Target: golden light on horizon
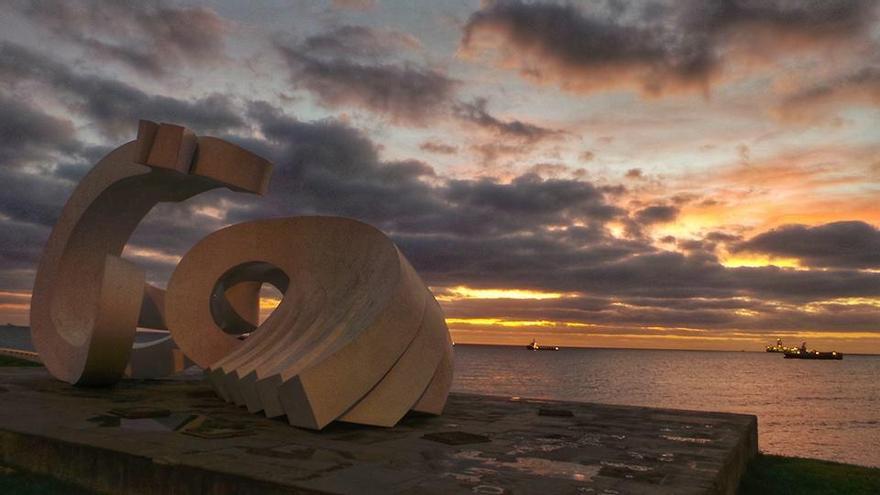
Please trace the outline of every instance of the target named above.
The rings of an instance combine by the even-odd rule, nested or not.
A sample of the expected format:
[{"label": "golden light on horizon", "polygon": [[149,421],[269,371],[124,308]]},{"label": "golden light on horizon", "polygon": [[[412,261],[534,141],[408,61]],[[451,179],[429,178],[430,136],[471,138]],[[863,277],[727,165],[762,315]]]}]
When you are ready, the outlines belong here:
[{"label": "golden light on horizon", "polygon": [[31,293],[26,291],[6,291],[0,290],[0,297],[4,297],[30,300],[31,296]]},{"label": "golden light on horizon", "polygon": [[761,267],[774,266],[782,268],[805,269],[796,258],[773,257],[757,254],[737,254],[735,255],[722,256],[719,260],[720,264],[728,268],[747,267]]},{"label": "golden light on horizon", "polygon": [[810,313],[818,313],[829,310],[825,306],[833,305],[850,306],[869,306],[873,308],[880,308],[880,298],[870,298],[851,297],[847,298],[837,298],[807,303],[800,308],[803,311]]},{"label": "golden light on horizon", "polygon": [[572,296],[572,294],[557,292],[548,292],[523,289],[477,289],[464,286],[458,286],[445,289],[435,297],[439,301],[453,301],[467,299],[504,299],[535,300],[558,299]]},{"label": "golden light on horizon", "polygon": [[580,328],[593,327],[597,325],[585,323],[544,320],[508,320],[500,318],[447,318],[446,321],[448,326],[459,325],[478,326],[501,327],[561,327]]},{"label": "golden light on horizon", "polygon": [[755,317],[760,316],[760,313],[756,311],[747,309],[740,308],[735,310],[734,309],[734,313],[740,316],[747,317]]}]

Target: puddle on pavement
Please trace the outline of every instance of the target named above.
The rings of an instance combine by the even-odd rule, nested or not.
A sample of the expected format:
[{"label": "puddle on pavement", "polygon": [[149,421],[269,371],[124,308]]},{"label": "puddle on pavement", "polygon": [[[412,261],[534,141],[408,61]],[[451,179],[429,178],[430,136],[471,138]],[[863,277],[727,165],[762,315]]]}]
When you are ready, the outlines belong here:
[{"label": "puddle on pavement", "polygon": [[103,428],[114,427],[132,431],[151,432],[171,432],[175,431],[195,417],[189,414],[170,414],[160,417],[126,417],[115,414],[98,415],[87,419],[88,422],[95,426]]}]

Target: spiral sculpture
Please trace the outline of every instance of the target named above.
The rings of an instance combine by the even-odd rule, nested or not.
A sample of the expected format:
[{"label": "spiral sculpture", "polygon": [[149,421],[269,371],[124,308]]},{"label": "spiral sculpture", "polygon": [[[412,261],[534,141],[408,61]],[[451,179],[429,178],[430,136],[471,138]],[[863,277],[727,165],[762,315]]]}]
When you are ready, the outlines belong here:
[{"label": "spiral sculpture", "polygon": [[[180,126],[141,121],[137,140],[119,147],[100,161],[76,188],[53,229],[37,270],[31,309],[31,329],[34,345],[47,368],[56,378],[78,385],[111,385],[123,376],[154,377],[174,372],[193,362],[202,367],[220,397],[271,417],[285,416],[292,425],[319,430],[334,420],[392,427],[410,410],[441,414],[452,382],[452,347],[442,310],[428,288],[393,242],[377,229],[355,220],[333,217],[296,217],[246,222],[226,227],[203,238],[180,260],[165,291],[146,284],[143,270],[119,257],[132,232],[157,202],[181,201],[217,186],[260,195],[266,191],[272,166],[267,160],[218,138],[200,137]],[[259,291],[264,282],[275,286],[283,295],[279,306],[261,325],[258,320]],[[171,336],[147,345],[133,344],[137,327],[168,328]]]}]

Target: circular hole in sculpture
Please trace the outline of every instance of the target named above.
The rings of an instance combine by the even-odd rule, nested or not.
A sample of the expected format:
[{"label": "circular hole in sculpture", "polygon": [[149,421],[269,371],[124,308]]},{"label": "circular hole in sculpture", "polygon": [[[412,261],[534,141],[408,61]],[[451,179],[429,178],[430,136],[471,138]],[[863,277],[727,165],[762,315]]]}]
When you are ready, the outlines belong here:
[{"label": "circular hole in sculpture", "polygon": [[245,337],[255,330],[271,313],[280,301],[289,286],[289,277],[276,266],[266,262],[255,261],[241,264],[226,271],[216,282],[211,295],[211,311],[214,321],[225,333]]}]

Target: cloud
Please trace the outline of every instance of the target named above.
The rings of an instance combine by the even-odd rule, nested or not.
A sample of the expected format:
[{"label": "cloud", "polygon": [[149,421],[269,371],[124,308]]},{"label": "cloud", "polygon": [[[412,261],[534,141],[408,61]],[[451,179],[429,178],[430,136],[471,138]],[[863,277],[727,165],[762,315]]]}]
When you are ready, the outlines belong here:
[{"label": "cloud", "polygon": [[703,40],[679,39],[657,26],[630,25],[597,15],[591,15],[572,5],[499,1],[493,2],[471,15],[464,27],[461,44],[465,52],[479,52],[491,47],[501,50],[500,65],[515,68],[526,78],[539,82],[552,82],[569,91],[588,92],[624,83],[635,84],[642,92],[657,94],[675,86],[705,88],[717,67],[717,59]]},{"label": "cloud", "polygon": [[436,141],[424,141],[419,145],[419,149],[432,153],[443,154],[449,155],[457,153],[458,147]]},{"label": "cloud", "polygon": [[[221,225],[250,219],[297,214],[332,214],[364,219],[389,233],[429,284],[435,286],[510,287],[575,294],[568,299],[539,302],[521,301],[516,304],[453,301],[443,303],[451,317],[492,316],[586,322],[614,332],[623,327],[661,326],[763,332],[780,329],[819,328],[828,331],[868,328],[872,307],[833,302],[843,298],[871,298],[880,296],[880,274],[841,267],[830,270],[786,270],[773,267],[724,268],[703,241],[684,253],[658,249],[647,239],[614,237],[605,226],[607,222],[630,216],[652,221],[673,216],[674,208],[657,204],[628,213],[609,201],[610,189],[580,180],[542,178],[535,174],[523,174],[505,182],[495,178],[450,179],[439,176],[429,165],[416,160],[383,160],[379,147],[360,131],[338,120],[301,121],[263,102],[250,102],[243,118],[258,130],[260,138],[234,133],[223,136],[270,158],[277,165],[267,197],[251,198],[224,191],[209,192],[181,205],[161,205],[137,231],[128,255],[147,268],[152,281],[161,283],[173,267],[175,254],[182,254],[196,240]],[[55,177],[33,176],[10,169],[0,178],[15,191],[5,196],[0,209],[2,224],[3,281],[11,288],[27,288],[38,252],[72,182]],[[706,242],[738,242],[736,236],[719,232],[707,234]],[[227,213],[216,218],[203,213],[211,207]]]},{"label": "cloud", "polygon": [[[776,37],[776,43],[763,49],[792,48],[791,40],[797,43],[818,43],[831,40],[852,39],[867,34],[877,14],[876,3],[871,0],[835,0],[816,2],[803,2],[787,0],[765,0],[761,1],[741,0],[696,0],[684,6],[681,27],[693,30],[711,32],[716,31],[722,34],[735,37],[732,41],[743,43],[768,41],[764,39],[747,39],[756,35],[767,34]],[[759,43],[750,47],[759,50]]]},{"label": "cloud", "polygon": [[[744,240],[734,227],[704,227],[694,239],[677,233],[691,228],[689,216],[660,242],[640,234],[648,225],[676,221],[717,196],[728,203],[743,190],[739,207],[756,196],[781,197],[793,190],[816,196],[819,187],[837,190],[865,184],[864,177],[837,166],[844,161],[877,168],[873,147],[856,159],[837,148],[802,158],[761,159],[774,148],[748,139],[754,155],[748,168],[741,164],[718,177],[715,189],[672,195],[653,177],[633,191],[607,180],[644,178],[644,160],[625,161],[626,133],[597,128],[595,142],[609,146],[606,157],[589,174],[565,160],[588,147],[589,138],[574,149],[547,149],[569,134],[490,105],[486,99],[462,99],[462,82],[417,58],[430,56],[435,47],[422,47],[416,38],[394,30],[343,25],[278,46],[293,85],[312,93],[319,103],[338,108],[359,108],[405,124],[442,123],[463,130],[465,137],[445,134],[446,128],[404,138],[420,147],[417,158],[402,157],[400,145],[386,148],[344,119],[313,120],[246,95],[194,94],[183,82],[142,84],[96,74],[51,56],[4,41],[0,49],[0,165],[0,289],[29,290],[39,253],[63,204],[80,177],[107,149],[133,137],[138,117],[174,122],[233,141],[272,160],[276,164],[268,196],[258,198],[222,190],[208,192],[181,204],[160,204],[138,228],[125,255],[147,269],[151,282],[164,282],[180,255],[201,237],[224,225],[253,219],[302,214],[344,215],[366,221],[389,233],[429,284],[441,291],[451,286],[524,289],[564,293],[566,297],[541,301],[450,300],[443,303],[449,316],[536,319],[579,322],[612,334],[629,331],[711,335],[805,329],[876,332],[877,300],[880,295],[876,228],[863,222],[783,227]],[[768,58],[788,49],[859,38],[870,15],[860,1],[837,4],[769,1],[765,2],[701,2],[693,13],[671,1],[613,11],[614,2],[576,7],[511,3],[487,4],[466,25],[472,33],[464,48],[478,54],[498,35],[511,50],[501,61],[542,82],[565,85],[574,92],[628,86],[653,96],[681,90],[701,90],[722,75],[727,65],[753,48],[749,36],[763,32],[781,35],[766,48]],[[124,41],[111,26],[75,32],[93,21],[77,2],[40,15],[73,17],[56,35],[100,58],[131,66],[151,67],[149,76],[198,63],[202,56],[222,54],[222,38],[212,38],[200,52],[181,39],[163,52],[150,37],[162,26],[132,28],[143,46]],[[867,69],[807,87],[792,107],[871,101],[872,73]],[[536,148],[547,155],[512,163],[495,177],[485,168],[477,179],[431,163],[435,155],[456,153],[456,167],[469,147],[487,156],[522,157]],[[727,267],[719,262],[716,248],[798,258],[806,269]],[[135,6],[95,3],[95,15],[124,8],[123,17],[167,6],[156,2]],[[737,214],[759,219],[773,216],[748,210]],[[580,162],[594,160],[593,150],[583,152]],[[628,235],[615,234],[622,223]],[[157,57],[168,52],[167,65]]]},{"label": "cloud", "polygon": [[414,36],[394,30],[370,28],[366,26],[350,25],[344,25],[336,28],[307,37],[298,48],[311,56],[324,57],[339,57],[357,59],[374,59],[395,54],[400,51],[421,49],[423,44]]},{"label": "cloud", "polygon": [[536,174],[542,177],[549,178],[556,178],[569,173],[572,171],[567,166],[561,163],[537,163],[527,168],[527,172]]},{"label": "cloud", "polygon": [[377,6],[376,0],[332,0],[333,8],[360,11],[364,11],[373,9]]},{"label": "cloud", "polygon": [[628,179],[640,179],[644,178],[643,171],[639,168],[632,168],[626,171],[625,177]]},{"label": "cloud", "polygon": [[24,83],[38,83],[43,85],[73,111],[85,118],[107,136],[114,139],[133,135],[139,119],[145,119],[180,123],[204,132],[218,132],[241,126],[243,121],[233,107],[231,98],[225,95],[215,94],[190,100],[186,100],[165,96],[149,94],[140,89],[117,80],[77,72],[46,56],[12,43],[0,41],[0,85],[15,86]]},{"label": "cloud", "polygon": [[658,223],[667,223],[675,220],[680,212],[678,207],[667,205],[654,205],[639,210],[635,212],[635,217],[636,221],[642,224],[647,225]]},{"label": "cloud", "polygon": [[424,163],[412,160],[383,161],[374,143],[358,131],[338,121],[303,122],[288,116],[263,103],[255,103],[250,106],[249,117],[257,121],[261,131],[274,146],[270,152],[277,166],[274,174],[270,202],[278,196],[278,209],[342,214],[363,219],[394,232],[471,234],[477,232],[513,233],[537,228],[544,223],[560,223],[577,217],[588,221],[624,214],[621,210],[607,203],[603,192],[587,182],[554,179],[544,180],[533,174],[521,175],[506,185],[490,179],[476,180],[439,180],[433,169]]},{"label": "cloud", "polygon": [[224,50],[224,39],[231,27],[229,22],[210,9],[202,7],[178,7],[163,1],[124,3],[108,0],[90,1],[76,0],[40,0],[27,3],[24,13],[33,22],[50,35],[78,45],[92,58],[120,63],[143,74],[159,77],[175,70],[182,64],[197,65],[209,65],[225,59]]},{"label": "cloud", "polygon": [[812,227],[804,225],[787,225],[760,234],[734,246],[734,251],[739,252],[746,251],[766,254],[772,256],[796,258],[807,266],[822,268],[880,268],[880,230],[869,224],[859,221],[845,221],[829,223]]},{"label": "cloud", "polygon": [[880,68],[872,67],[865,67],[855,72],[834,78],[819,84],[811,86],[789,95],[783,99],[775,109],[776,115],[787,121],[813,123],[822,118],[839,112],[849,106],[856,106],[860,107],[864,104],[880,106]]},{"label": "cloud", "polygon": [[455,115],[461,120],[479,127],[493,134],[506,138],[519,140],[521,142],[530,144],[547,139],[561,137],[561,131],[546,128],[517,120],[503,121],[489,114],[487,110],[488,99],[478,98],[469,103],[460,103],[454,106]]},{"label": "cloud", "polygon": [[[363,27],[348,26],[329,33],[313,36],[298,44],[275,42],[275,48],[282,58],[290,75],[290,82],[294,87],[308,90],[323,104],[330,107],[356,106],[387,117],[395,123],[423,124],[432,117],[446,112],[446,108],[452,99],[458,82],[438,70],[406,61],[398,61],[393,55],[396,49],[402,46],[412,47],[418,40],[388,31],[383,32]],[[309,46],[318,46],[316,51]]]},{"label": "cloud", "polygon": [[0,94],[0,113],[4,116],[0,123],[0,167],[11,167],[51,158],[58,152],[75,153],[81,148],[75,138],[75,129],[71,122],[47,114],[25,102]]},{"label": "cloud", "polygon": [[867,38],[877,5],[869,0],[841,0],[830,2],[793,2],[786,0],[751,1],[725,0],[682,2],[657,2],[637,7],[616,3],[610,9],[595,5],[581,7],[548,3],[528,3],[501,0],[487,3],[464,24],[461,46],[465,54],[476,54],[495,49],[497,65],[517,70],[523,77],[539,83],[552,83],[568,91],[584,93],[619,87],[635,88],[645,95],[656,96],[679,91],[708,91],[712,83],[721,77],[724,67],[739,57],[764,58],[823,43]]}]

